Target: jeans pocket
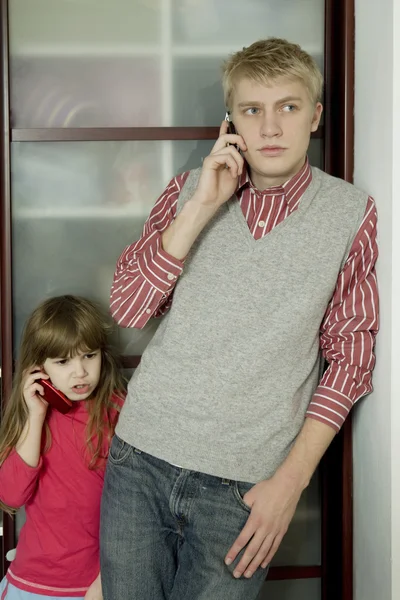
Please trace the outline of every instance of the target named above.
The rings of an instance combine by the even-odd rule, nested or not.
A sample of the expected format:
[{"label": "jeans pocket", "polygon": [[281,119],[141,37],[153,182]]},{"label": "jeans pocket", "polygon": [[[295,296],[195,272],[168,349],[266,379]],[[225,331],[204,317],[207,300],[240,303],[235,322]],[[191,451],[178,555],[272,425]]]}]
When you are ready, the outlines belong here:
[{"label": "jeans pocket", "polygon": [[251,512],[251,507],[247,505],[243,498],[246,493],[255,485],[250,483],[234,481],[232,486],[233,494],[235,498],[241,507],[249,513]]},{"label": "jeans pocket", "polygon": [[120,464],[124,462],[131,453],[133,451],[133,447],[124,441],[115,434],[114,435],[110,448],[109,455],[109,459],[111,463],[116,464]]}]

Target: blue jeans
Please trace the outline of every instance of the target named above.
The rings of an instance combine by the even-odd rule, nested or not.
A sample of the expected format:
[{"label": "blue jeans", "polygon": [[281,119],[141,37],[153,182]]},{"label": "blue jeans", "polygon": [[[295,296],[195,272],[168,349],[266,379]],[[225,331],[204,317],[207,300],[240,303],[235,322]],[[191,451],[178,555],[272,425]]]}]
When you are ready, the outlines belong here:
[{"label": "blue jeans", "polygon": [[225,555],[247,521],[250,510],[241,498],[254,484],[231,481],[180,468],[138,450],[114,435],[111,446],[106,472],[102,502],[100,542],[101,554],[101,569],[104,600],[252,600],[256,598],[266,576],[266,570],[258,569],[251,579],[235,579],[232,573],[241,555],[228,568],[224,563]]}]

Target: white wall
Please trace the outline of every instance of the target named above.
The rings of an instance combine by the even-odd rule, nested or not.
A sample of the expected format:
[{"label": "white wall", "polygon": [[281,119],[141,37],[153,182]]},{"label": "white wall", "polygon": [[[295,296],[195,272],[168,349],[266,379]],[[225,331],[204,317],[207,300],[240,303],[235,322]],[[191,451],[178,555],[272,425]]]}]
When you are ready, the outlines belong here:
[{"label": "white wall", "polygon": [[378,275],[381,298],[381,329],[377,345],[377,364],[374,376],[374,392],[356,408],[354,427],[354,539],[355,600],[400,600],[400,346],[395,344],[400,336],[400,70],[400,9],[398,0],[356,0],[355,164],[354,183],[371,194],[376,200],[378,211],[380,258],[378,264]]}]

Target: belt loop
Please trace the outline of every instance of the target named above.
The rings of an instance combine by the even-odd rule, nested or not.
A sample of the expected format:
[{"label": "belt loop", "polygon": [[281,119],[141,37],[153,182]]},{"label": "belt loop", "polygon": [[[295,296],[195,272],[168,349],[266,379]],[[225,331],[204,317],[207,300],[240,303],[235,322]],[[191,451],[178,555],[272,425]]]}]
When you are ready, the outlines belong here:
[{"label": "belt loop", "polygon": [[222,485],[227,485],[228,487],[231,483],[231,480],[224,478],[222,480]]}]

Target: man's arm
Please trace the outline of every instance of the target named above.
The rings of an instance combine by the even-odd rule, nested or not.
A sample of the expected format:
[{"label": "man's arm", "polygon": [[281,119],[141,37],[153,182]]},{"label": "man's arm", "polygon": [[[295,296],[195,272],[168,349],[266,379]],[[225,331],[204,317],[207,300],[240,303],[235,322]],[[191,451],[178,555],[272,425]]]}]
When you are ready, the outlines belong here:
[{"label": "man's arm", "polygon": [[236,188],[238,179],[244,167],[244,159],[232,144],[237,144],[243,152],[247,149],[243,137],[227,133],[228,122],[224,121],[220,129],[220,135],[211,152],[204,160],[199,182],[193,196],[176,216],[176,206],[179,193],[188,173],[173,180],[158,201],[145,225],[143,236],[139,241],[125,249],[118,262],[111,292],[111,313],[118,324],[124,327],[142,328],[151,317],[166,311],[171,301],[171,295],[177,280],[183,269],[183,261],[197,237],[222,204],[230,199]]},{"label": "man's arm", "polygon": [[321,346],[324,356],[330,363],[309,406],[304,424],[287,458],[271,479],[258,483],[244,496],[244,500],[251,508],[251,513],[245,526],[225,557],[225,562],[230,565],[245,546],[245,551],[234,572],[234,577],[251,577],[259,566],[265,568],[275,555],[292,519],[302,492],[308,484],[323,455],[357,399],[371,390],[371,372],[374,365],[373,347],[378,327],[378,297],[375,272],[375,264],[378,253],[376,243],[376,210],[373,200],[369,199],[365,215],[354,241],[345,265],[339,276],[335,291],[327,310],[321,330]]},{"label": "man's arm", "polygon": [[252,509],[246,524],[225,557],[225,563],[230,566],[244,547],[245,550],[233,573],[234,577],[238,578],[243,575],[249,579],[259,567],[266,568],[277,551],[293,517],[302,492],[307,487],[316,468],[335,435],[335,431],[330,427],[320,422],[307,418],[286,460],[270,479],[259,482],[244,495],[243,500]]},{"label": "man's arm", "polygon": [[376,335],[379,327],[379,305],[375,266],[378,255],[376,239],[377,229],[377,216],[374,201],[369,198],[365,215],[354,241],[345,265],[339,276],[334,294],[326,312],[321,328],[320,342],[323,356],[328,361],[329,365],[320,382],[307,411],[307,417],[318,420],[339,431],[346,417],[356,401],[372,390],[372,370],[375,364],[374,347]]},{"label": "man's arm", "polygon": [[183,269],[182,262],[171,256],[164,250],[161,240],[161,234],[175,219],[179,194],[188,176],[188,172],[173,178],[155,204],[144,226],[142,237],[136,242],[125,248],[117,263],[111,293],[110,305],[112,316],[120,326],[142,328],[152,316],[158,316],[163,314],[168,310],[171,303],[173,290],[177,280]]}]

